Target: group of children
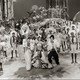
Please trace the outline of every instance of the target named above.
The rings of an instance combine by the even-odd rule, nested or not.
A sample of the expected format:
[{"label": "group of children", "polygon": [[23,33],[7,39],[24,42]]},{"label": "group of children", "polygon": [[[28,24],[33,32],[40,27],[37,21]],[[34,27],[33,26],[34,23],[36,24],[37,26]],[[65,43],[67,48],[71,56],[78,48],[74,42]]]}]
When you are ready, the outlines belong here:
[{"label": "group of children", "polygon": [[[17,50],[19,45],[18,44],[18,43],[21,37],[22,41],[22,44],[24,52],[23,51],[26,65],[26,69],[30,71],[32,66],[39,68],[53,68],[54,64],[53,66],[53,58],[58,66],[59,65],[60,65],[59,59],[59,55],[57,54],[62,53],[64,52],[64,54],[67,50],[67,53],[71,53],[72,63],[77,63],[77,53],[79,53],[80,47],[80,33],[77,29],[75,25],[69,26],[65,23],[65,26],[60,26],[63,28],[56,29],[58,28],[54,27],[54,23],[52,26],[47,25],[42,27],[38,27],[36,30],[36,28],[32,28],[32,26],[27,24],[27,22],[24,22],[22,25],[20,30],[19,33],[15,30],[15,29],[10,32],[10,33],[11,34],[6,34],[4,29],[0,34],[0,54],[2,54],[6,57],[8,57],[7,50],[8,47],[6,46],[10,44],[11,54],[11,59],[13,59],[14,52],[17,58],[18,56],[18,52]],[[75,57],[75,62],[74,60]],[[7,35],[7,37],[5,36]]]}]

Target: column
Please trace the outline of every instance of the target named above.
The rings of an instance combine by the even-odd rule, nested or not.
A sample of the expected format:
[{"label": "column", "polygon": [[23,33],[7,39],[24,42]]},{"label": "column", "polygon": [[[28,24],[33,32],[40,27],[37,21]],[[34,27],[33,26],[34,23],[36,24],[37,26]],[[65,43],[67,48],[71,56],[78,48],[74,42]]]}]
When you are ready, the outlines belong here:
[{"label": "column", "polygon": [[7,15],[7,2],[8,1],[4,0],[5,6],[4,5],[5,9],[5,18],[6,20],[8,16]]},{"label": "column", "polygon": [[56,7],[58,4],[58,0],[56,0]]},{"label": "column", "polygon": [[46,0],[46,7],[48,10],[49,6],[49,0]]},{"label": "column", "polygon": [[50,2],[52,1],[48,0],[48,8],[50,8]]},{"label": "column", "polygon": [[1,7],[2,3],[1,5],[1,0],[0,1],[0,20],[2,20],[2,12]]},{"label": "column", "polygon": [[66,1],[67,13],[69,9],[68,3],[68,0],[66,0]]},{"label": "column", "polygon": [[8,0],[8,19],[12,19],[14,16],[13,5],[13,0]]},{"label": "column", "polygon": [[53,7],[56,7],[56,0],[53,0]]},{"label": "column", "polygon": [[1,2],[2,6],[1,4],[2,12],[2,19],[5,20],[5,0],[2,0]]}]

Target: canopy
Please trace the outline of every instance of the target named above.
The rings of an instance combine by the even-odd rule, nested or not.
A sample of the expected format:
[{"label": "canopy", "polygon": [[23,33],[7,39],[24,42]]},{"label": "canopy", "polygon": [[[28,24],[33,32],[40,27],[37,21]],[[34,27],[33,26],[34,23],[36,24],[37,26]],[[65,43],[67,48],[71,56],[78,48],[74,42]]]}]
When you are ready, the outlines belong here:
[{"label": "canopy", "polygon": [[74,16],[73,21],[78,22],[80,22],[80,11]]}]

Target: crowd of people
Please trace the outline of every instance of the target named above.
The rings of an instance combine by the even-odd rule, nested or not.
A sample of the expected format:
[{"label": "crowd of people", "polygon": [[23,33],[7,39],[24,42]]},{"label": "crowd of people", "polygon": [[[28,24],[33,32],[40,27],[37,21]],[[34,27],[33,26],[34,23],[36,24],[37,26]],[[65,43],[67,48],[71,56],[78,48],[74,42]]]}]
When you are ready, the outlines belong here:
[{"label": "crowd of people", "polygon": [[[61,22],[59,22],[63,19],[61,19],[57,21],[55,19],[51,20],[51,19],[49,20],[45,23],[45,20],[44,23],[46,24],[42,25],[40,25],[41,22],[37,24],[36,23],[34,24],[29,24],[26,19],[24,20],[20,23],[20,26],[17,22],[15,26],[10,28],[8,32],[7,32],[5,27],[1,24],[0,27],[0,63],[2,66],[3,61],[6,57],[7,60],[10,55],[10,59],[12,59],[14,58],[14,54],[16,55],[15,57],[19,57],[18,50],[19,45],[22,45],[24,52],[23,50],[24,56],[26,67],[27,70],[31,70],[32,67],[41,68],[48,68],[50,69],[54,67],[54,62],[53,64],[54,60],[56,64],[59,65],[60,65],[59,58],[59,54],[61,53],[65,54],[66,53],[71,53],[72,62],[70,63],[77,63],[77,53],[79,53],[80,49],[80,34],[79,23],[74,23],[71,21],[64,20]],[[9,48],[10,50],[10,54],[8,54],[9,52]]]}]

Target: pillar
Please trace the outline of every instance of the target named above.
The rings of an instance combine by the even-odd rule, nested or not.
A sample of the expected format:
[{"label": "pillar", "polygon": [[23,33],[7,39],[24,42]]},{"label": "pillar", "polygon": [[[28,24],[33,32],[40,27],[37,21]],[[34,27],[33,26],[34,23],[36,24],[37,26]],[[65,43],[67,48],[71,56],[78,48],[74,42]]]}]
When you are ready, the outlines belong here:
[{"label": "pillar", "polygon": [[5,0],[1,0],[1,5],[2,3],[1,7],[2,11],[2,19],[5,20]]},{"label": "pillar", "polygon": [[0,1],[0,20],[2,20],[2,11],[1,7],[2,3],[1,0]]},{"label": "pillar", "polygon": [[8,0],[8,19],[12,19],[14,16],[13,5],[13,0]]}]

